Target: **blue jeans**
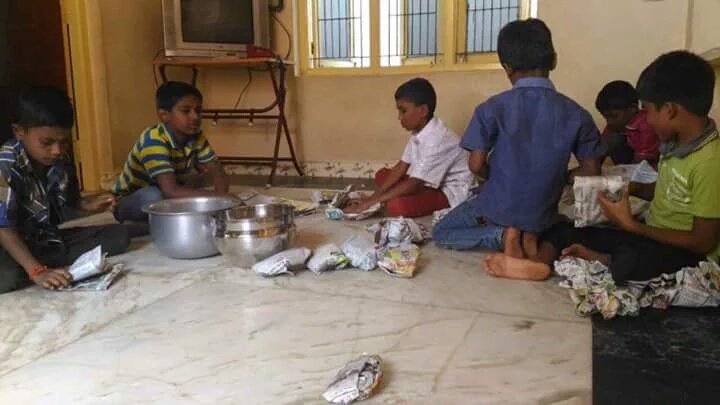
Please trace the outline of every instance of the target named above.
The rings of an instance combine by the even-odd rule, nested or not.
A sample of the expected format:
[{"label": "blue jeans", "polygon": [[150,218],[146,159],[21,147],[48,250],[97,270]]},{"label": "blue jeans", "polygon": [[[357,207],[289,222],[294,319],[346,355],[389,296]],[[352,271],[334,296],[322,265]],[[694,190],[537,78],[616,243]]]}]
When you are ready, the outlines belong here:
[{"label": "blue jeans", "polygon": [[435,244],[440,247],[457,250],[467,250],[479,248],[496,251],[502,250],[503,245],[502,238],[505,227],[483,222],[482,216],[477,213],[472,204],[475,197],[471,198],[454,208],[433,227],[432,237]]},{"label": "blue jeans", "polygon": [[141,211],[144,206],[164,199],[161,191],[158,187],[152,186],[148,186],[120,198],[115,209],[114,214],[117,221],[121,223],[128,220],[133,221],[147,221],[148,217],[146,213]]}]

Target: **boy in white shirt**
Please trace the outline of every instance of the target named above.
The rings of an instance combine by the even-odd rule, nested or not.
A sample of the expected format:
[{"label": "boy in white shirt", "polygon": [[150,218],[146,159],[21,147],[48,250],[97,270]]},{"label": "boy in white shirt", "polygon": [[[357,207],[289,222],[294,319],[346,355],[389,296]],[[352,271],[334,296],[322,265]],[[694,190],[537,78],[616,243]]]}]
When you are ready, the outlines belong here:
[{"label": "boy in white shirt", "polygon": [[401,125],[412,135],[399,162],[391,169],[380,169],[374,178],[377,188],[374,194],[367,198],[355,201],[345,212],[360,212],[377,203],[384,203],[388,216],[419,217],[429,215],[438,210],[454,207],[467,199],[473,176],[468,167],[468,153],[459,146],[460,138],[439,119],[434,116],[436,104],[436,94],[430,82],[421,78],[415,78],[401,85],[395,92],[396,104]]}]

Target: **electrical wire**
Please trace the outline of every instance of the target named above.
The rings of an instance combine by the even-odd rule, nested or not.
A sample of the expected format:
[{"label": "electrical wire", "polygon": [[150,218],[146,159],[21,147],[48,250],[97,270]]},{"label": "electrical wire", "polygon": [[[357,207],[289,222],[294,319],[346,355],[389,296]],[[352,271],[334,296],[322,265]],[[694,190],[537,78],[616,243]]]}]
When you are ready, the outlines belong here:
[{"label": "electrical wire", "polygon": [[247,69],[248,75],[248,80],[246,84],[242,90],[241,91],[235,103],[234,108],[236,110],[242,101],[244,96],[247,92],[249,89],[253,79],[252,73],[252,69]]},{"label": "electrical wire", "polygon": [[275,14],[273,14],[272,17],[280,26],[286,34],[288,39],[288,50],[286,54],[284,60],[288,60],[292,52],[293,48],[293,40],[292,35],[286,26],[277,18]]}]

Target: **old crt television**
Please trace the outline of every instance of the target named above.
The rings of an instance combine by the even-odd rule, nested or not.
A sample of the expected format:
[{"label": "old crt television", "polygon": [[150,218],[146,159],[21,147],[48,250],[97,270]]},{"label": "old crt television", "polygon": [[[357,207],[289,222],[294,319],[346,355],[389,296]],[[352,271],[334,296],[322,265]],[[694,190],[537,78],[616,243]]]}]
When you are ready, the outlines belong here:
[{"label": "old crt television", "polygon": [[270,19],[269,0],[162,0],[165,56],[246,56],[248,47],[270,48]]}]

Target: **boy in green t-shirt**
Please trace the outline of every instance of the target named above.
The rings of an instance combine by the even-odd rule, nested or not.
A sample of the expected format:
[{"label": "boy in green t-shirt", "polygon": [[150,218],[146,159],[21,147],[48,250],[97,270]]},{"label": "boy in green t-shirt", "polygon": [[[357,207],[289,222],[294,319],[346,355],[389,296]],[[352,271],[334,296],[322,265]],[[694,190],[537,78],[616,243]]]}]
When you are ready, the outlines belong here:
[{"label": "boy in green t-shirt", "polygon": [[616,283],[631,280],[647,280],[665,273],[671,273],[708,259],[717,261],[720,229],[720,138],[714,121],[707,116],[713,102],[715,76],[712,67],[700,57],[685,51],[676,51],[661,56],[643,71],[637,87],[649,123],[662,141],[658,183],[647,185],[632,183],[629,188],[630,194],[652,201],[647,223],[640,223],[632,216],[627,194],[617,203],[600,194],[599,201],[605,214],[619,229],[584,228],[577,229],[568,224],[557,225],[544,235],[536,262],[495,254],[486,258],[486,270],[493,275],[507,278],[541,280],[551,275],[551,265],[558,256],[573,256],[601,262],[608,266]]}]

